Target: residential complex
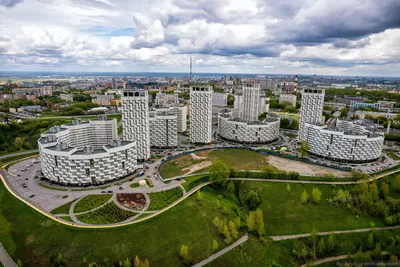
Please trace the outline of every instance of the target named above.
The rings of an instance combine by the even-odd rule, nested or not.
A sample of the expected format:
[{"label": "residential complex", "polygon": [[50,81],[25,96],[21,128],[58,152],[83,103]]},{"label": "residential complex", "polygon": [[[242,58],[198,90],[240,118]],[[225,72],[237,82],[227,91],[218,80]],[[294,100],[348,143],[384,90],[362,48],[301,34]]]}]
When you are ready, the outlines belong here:
[{"label": "residential complex", "polygon": [[212,139],[212,86],[191,86],[190,89],[190,142],[193,143],[203,143],[201,144],[211,143]]},{"label": "residential complex", "polygon": [[299,122],[299,131],[298,136],[299,140],[306,140],[307,138],[306,123],[313,124],[321,124],[323,119],[323,106],[324,102],[325,90],[323,89],[304,89],[301,100],[301,104]]},{"label": "residential complex", "polygon": [[279,95],[279,104],[289,104],[293,107],[296,107],[296,103],[297,97],[295,94],[291,94],[283,93]]},{"label": "residential complex", "polygon": [[127,89],[123,91],[121,98],[122,100],[122,114],[123,132],[124,140],[131,141],[135,141],[137,146],[137,156],[138,160],[143,161],[147,160],[150,156],[150,140],[149,117],[148,96],[148,92],[144,90]]},{"label": "residential complex", "polygon": [[116,119],[109,119],[100,116],[98,120],[80,121],[82,120],[73,120],[71,124],[66,124],[59,127],[53,127],[47,132],[42,134],[38,142],[42,166],[42,173],[50,181],[62,184],[71,185],[79,185],[100,184],[127,176],[135,171],[137,167],[136,147],[136,143],[131,141],[122,141],[118,140]]},{"label": "residential complex", "polygon": [[227,100],[228,94],[226,93],[213,92],[212,99],[212,105],[215,106],[227,106]]},{"label": "residential complex", "polygon": [[376,160],[380,157],[384,140],[384,135],[374,131],[373,127],[369,128],[365,125],[362,125],[363,121],[351,121],[341,120],[337,119],[336,124],[330,125],[318,125],[306,123],[307,131],[308,133],[307,138],[310,148],[309,153],[313,155],[331,160],[352,163],[363,163]]},{"label": "residential complex", "polygon": [[260,98],[260,84],[243,84],[242,93],[244,94],[239,98],[242,98],[242,102],[239,108],[240,117],[234,117],[232,111],[226,110],[221,111],[218,116],[218,133],[221,138],[235,142],[246,143],[268,143],[276,140],[279,136],[280,122],[279,118],[271,114],[265,120],[261,121],[258,120],[259,115],[265,111],[259,106],[266,105],[265,100],[259,101],[266,98]]}]

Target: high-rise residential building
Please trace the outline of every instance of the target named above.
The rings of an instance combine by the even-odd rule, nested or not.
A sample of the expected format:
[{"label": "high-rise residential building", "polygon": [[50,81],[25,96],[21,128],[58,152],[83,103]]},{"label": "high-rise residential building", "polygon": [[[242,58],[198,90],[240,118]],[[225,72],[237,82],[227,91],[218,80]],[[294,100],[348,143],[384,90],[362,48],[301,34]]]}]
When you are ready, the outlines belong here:
[{"label": "high-rise residential building", "polygon": [[168,94],[164,92],[158,92],[156,96],[154,102],[155,107],[158,108],[167,108],[171,106],[175,106],[179,104],[178,94]]},{"label": "high-rise residential building", "polygon": [[149,119],[150,131],[150,147],[164,148],[177,147],[178,143],[177,118],[174,112],[168,110],[166,111],[151,111]]},{"label": "high-rise residential building", "polygon": [[190,89],[190,143],[211,143],[212,139],[212,86],[191,86]]},{"label": "high-rise residential building", "polygon": [[302,95],[301,100],[301,104],[299,122],[299,127],[298,134],[299,140],[307,140],[307,130],[306,123],[313,124],[317,124],[317,125],[322,123],[323,115],[323,106],[324,102],[325,90],[323,89],[304,89]]},{"label": "high-rise residential building", "polygon": [[122,111],[123,133],[124,139],[130,141],[135,141],[137,148],[137,156],[138,160],[145,161],[150,157],[150,140],[149,117],[148,96],[148,92],[144,90],[128,89],[123,91],[121,99],[122,101]]},{"label": "high-rise residential building", "polygon": [[212,98],[212,102],[213,106],[227,106],[227,102],[228,94],[226,93],[213,92]]},{"label": "high-rise residential building", "polygon": [[242,92],[243,96],[243,98],[240,111],[240,116],[239,116],[242,121],[249,122],[256,121],[258,120],[260,100],[260,85],[258,84],[252,84],[246,83],[248,84],[243,84]]},{"label": "high-rise residential building", "polygon": [[113,78],[112,81],[112,89],[117,89],[118,88],[118,84],[116,79]]}]

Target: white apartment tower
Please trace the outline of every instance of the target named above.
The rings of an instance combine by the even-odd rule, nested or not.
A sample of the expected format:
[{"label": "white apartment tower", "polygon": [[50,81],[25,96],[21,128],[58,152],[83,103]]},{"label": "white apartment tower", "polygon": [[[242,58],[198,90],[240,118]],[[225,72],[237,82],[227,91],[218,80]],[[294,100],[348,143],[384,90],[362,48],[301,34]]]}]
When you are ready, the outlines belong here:
[{"label": "white apartment tower", "polygon": [[260,100],[260,84],[243,84],[242,95],[243,93],[243,99],[240,110],[240,116],[239,116],[242,121],[249,122],[258,121],[259,110]]},{"label": "white apartment tower", "polygon": [[122,101],[122,113],[123,131],[124,139],[130,141],[135,141],[137,146],[137,159],[143,161],[147,160],[150,156],[150,140],[149,117],[148,96],[148,92],[143,90],[127,89],[123,91],[121,99]]},{"label": "white apartment tower", "polygon": [[191,86],[190,89],[190,143],[202,143],[204,144],[212,142],[212,86]]},{"label": "white apartment tower", "polygon": [[299,140],[307,140],[307,130],[306,123],[313,124],[317,124],[317,125],[322,123],[323,115],[323,106],[324,102],[325,90],[323,89],[304,89],[301,99],[301,105],[299,123],[299,127],[298,136]]}]

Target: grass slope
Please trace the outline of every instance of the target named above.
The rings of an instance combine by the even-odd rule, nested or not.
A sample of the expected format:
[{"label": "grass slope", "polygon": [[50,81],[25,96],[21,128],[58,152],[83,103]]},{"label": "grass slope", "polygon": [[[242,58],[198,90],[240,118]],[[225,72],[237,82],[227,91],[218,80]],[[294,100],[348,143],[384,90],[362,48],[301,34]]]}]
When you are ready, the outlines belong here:
[{"label": "grass slope", "polygon": [[72,204],[75,200],[73,200],[69,202],[54,209],[49,213],[53,214],[68,214],[69,212],[69,210]]},{"label": "grass slope", "polygon": [[122,209],[121,209],[112,202],[110,202],[104,206],[94,211],[77,216],[78,220],[84,223],[91,224],[111,224],[124,221],[131,217],[135,215],[136,214]]},{"label": "grass slope", "polygon": [[[194,264],[213,254],[211,244],[213,239],[217,239],[222,249],[223,245],[222,239],[218,236],[212,220],[216,215],[228,218],[233,216],[233,211],[229,210],[229,215],[223,215],[221,211],[215,207],[217,195],[211,188],[204,189],[204,198],[200,206],[195,197],[190,197],[172,209],[160,215],[145,222],[125,227],[110,229],[78,229],[58,224],[37,213],[9,194],[1,183],[0,188],[0,230],[1,242],[14,260],[22,259],[24,266],[49,266],[49,259],[51,255],[61,253],[69,266],[80,266],[82,257],[87,257],[89,262],[95,261],[99,264],[106,259],[112,262],[137,255],[142,258],[147,257],[150,261],[151,266],[183,266],[179,257],[179,251],[182,244],[188,245],[191,258]],[[236,205],[227,199],[220,204]]]},{"label": "grass slope", "polygon": [[159,210],[167,206],[172,203],[183,195],[182,190],[180,187],[176,187],[167,191],[163,191],[154,193],[149,193],[148,195],[150,199],[150,204],[147,210],[151,211],[155,210]]},{"label": "grass slope", "polygon": [[82,199],[75,205],[74,209],[74,213],[77,213],[87,211],[98,207],[102,205],[108,201],[112,196],[112,194],[108,194],[104,195],[91,195],[87,196]]}]

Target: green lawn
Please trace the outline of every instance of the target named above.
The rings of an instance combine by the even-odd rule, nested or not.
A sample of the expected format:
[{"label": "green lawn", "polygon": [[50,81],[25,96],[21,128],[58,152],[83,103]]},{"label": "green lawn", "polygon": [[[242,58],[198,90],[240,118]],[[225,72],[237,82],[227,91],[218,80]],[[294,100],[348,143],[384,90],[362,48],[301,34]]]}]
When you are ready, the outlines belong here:
[{"label": "green lawn", "polygon": [[131,217],[135,215],[135,213],[131,212],[121,209],[112,202],[110,202],[104,206],[92,212],[87,213],[77,216],[78,220],[84,223],[91,224],[111,224],[124,221]]},{"label": "green lawn", "polygon": [[59,218],[69,222],[74,222],[71,218],[70,216],[63,216],[59,217]]},{"label": "green lawn", "polygon": [[205,160],[197,160],[192,158],[191,155],[186,154],[173,159],[169,160],[160,167],[160,173],[163,178],[169,178],[186,174],[189,171],[185,168],[188,168],[193,165],[203,162]]},{"label": "green lawn", "polygon": [[[204,188],[203,193],[204,198],[200,205],[195,196],[190,197],[170,210],[156,217],[141,223],[119,228],[105,229],[78,229],[56,223],[39,214],[12,196],[5,189],[0,183],[0,231],[1,241],[3,245],[14,260],[22,259],[24,266],[49,266],[49,256],[61,253],[69,266],[80,266],[83,257],[87,257],[88,262],[96,261],[100,265],[106,261],[113,264],[117,261],[137,255],[142,258],[147,257],[151,266],[183,266],[179,256],[179,251],[182,244],[189,245],[189,253],[193,263],[199,262],[213,254],[211,245],[213,239],[217,239],[221,249],[225,246],[221,237],[218,236],[212,220],[216,216],[232,219],[235,215],[232,209],[228,209],[228,214],[224,215],[215,205],[217,194],[212,188]],[[231,207],[237,204],[228,199],[222,199],[221,204]]]},{"label": "green lawn", "polygon": [[[385,226],[383,220],[368,216],[359,216],[359,219],[345,207],[340,207],[332,206],[325,200],[333,197],[336,189],[337,190],[345,186],[338,186],[334,187],[327,185],[312,185],[290,184],[291,191],[287,192],[287,183],[251,182],[240,182],[240,187],[242,194],[242,202],[244,202],[244,195],[251,190],[258,191],[262,202],[259,207],[263,212],[266,230],[267,235],[279,235],[305,233],[310,233],[314,227],[320,231],[343,230],[370,227],[370,222],[374,222],[376,226]],[[304,189],[311,196],[313,187],[318,187],[322,193],[322,197],[319,204],[315,204],[310,201],[306,204],[301,204],[299,199]],[[353,186],[346,186],[350,189]]]},{"label": "green lawn", "polygon": [[400,160],[400,158],[395,152],[391,151],[387,151],[388,156],[392,158],[394,160]]},{"label": "green lawn", "polygon": [[74,208],[74,213],[77,213],[87,211],[98,207],[102,205],[108,201],[112,196],[112,194],[106,194],[104,195],[89,195],[85,197],[78,202]]},{"label": "green lawn", "polygon": [[186,182],[181,185],[185,188],[185,189],[187,192],[189,191],[198,185],[202,184],[203,183],[208,181],[209,179],[209,177],[205,175],[193,175],[195,176],[190,176],[183,178]]},{"label": "green lawn", "polygon": [[69,210],[72,204],[75,200],[73,200],[69,202],[52,210],[50,213],[53,214],[68,214],[69,212]]},{"label": "green lawn", "polygon": [[140,186],[138,183],[133,183],[131,184],[130,185],[131,188],[136,188]]},{"label": "green lawn", "polygon": [[148,195],[150,199],[150,204],[147,210],[151,211],[155,210],[159,210],[167,206],[172,203],[183,195],[182,190],[180,187],[176,187],[167,191],[163,191],[154,193],[149,193]]}]

